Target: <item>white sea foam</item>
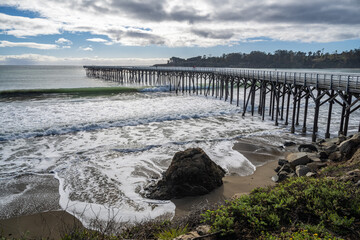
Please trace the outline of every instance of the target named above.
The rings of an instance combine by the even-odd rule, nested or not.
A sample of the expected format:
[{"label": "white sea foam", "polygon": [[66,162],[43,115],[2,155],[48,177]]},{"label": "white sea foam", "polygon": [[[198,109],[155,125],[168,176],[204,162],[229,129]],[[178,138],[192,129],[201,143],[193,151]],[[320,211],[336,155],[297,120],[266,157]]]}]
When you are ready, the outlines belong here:
[{"label": "white sea foam", "polygon": [[280,131],[273,124],[241,117],[238,107],[225,102],[203,97],[191,96],[177,96],[173,94],[159,92],[155,93],[146,93],[124,94],[111,97],[81,98],[52,98],[29,101],[0,102],[0,111],[4,116],[0,133],[4,140],[0,144],[0,149],[2,156],[0,178],[9,179],[19,175],[28,173],[45,174],[54,173],[60,183],[60,206],[80,218],[85,225],[90,226],[94,217],[105,221],[112,218],[123,221],[139,221],[164,215],[173,216],[176,207],[169,201],[159,202],[143,198],[142,194],[149,179],[159,178],[169,165],[172,157],[176,152],[191,147],[201,147],[218,164],[230,174],[245,175],[251,174],[256,168],[241,153],[232,150],[234,139],[256,132],[270,132],[274,133]]}]

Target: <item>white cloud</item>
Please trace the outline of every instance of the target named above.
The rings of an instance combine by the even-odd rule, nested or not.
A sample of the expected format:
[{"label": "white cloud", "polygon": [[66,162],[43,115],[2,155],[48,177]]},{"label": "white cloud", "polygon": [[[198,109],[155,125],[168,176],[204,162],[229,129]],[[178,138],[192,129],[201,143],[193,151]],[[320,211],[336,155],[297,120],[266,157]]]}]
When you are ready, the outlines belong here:
[{"label": "white cloud", "polygon": [[106,43],[109,42],[105,39],[99,38],[92,38],[90,39],[86,39],[87,41],[96,42],[102,43]]},{"label": "white cloud", "polygon": [[0,41],[0,47],[23,47],[39,49],[46,50],[54,49],[58,49],[58,46],[54,44],[43,44],[31,42],[14,42],[4,41]]},{"label": "white cloud", "polygon": [[162,63],[166,63],[168,59],[162,58],[101,58],[97,57],[93,58],[61,58],[52,56],[36,54],[22,54],[20,55],[0,55],[0,65],[19,65],[23,64],[44,65],[103,65],[136,66],[148,66]]},{"label": "white cloud", "polygon": [[47,35],[52,34],[59,34],[62,27],[62,24],[50,19],[40,18],[30,18],[17,16],[13,16],[0,13],[0,29],[6,34],[21,38],[29,36]]},{"label": "white cloud", "polygon": [[61,1],[53,0],[34,0],[30,1],[22,0],[7,0],[6,4],[20,9],[37,12],[43,18],[31,18],[11,16],[4,14],[0,14],[0,31],[18,37],[58,34],[64,31],[75,32],[85,32],[110,38],[108,42],[95,38],[89,38],[88,41],[101,42],[108,44],[117,43],[128,46],[163,45],[172,47],[189,46],[198,46],[205,47],[236,44],[260,37],[276,40],[310,42],[329,42],[360,38],[360,6],[357,0],[346,0],[346,3],[336,0],[304,0],[300,2],[296,0],[286,0],[282,1],[266,0],[251,1],[245,0],[209,0],[187,1],[183,0],[113,1],[91,0],[78,0],[75,5],[74,0],[65,0]]},{"label": "white cloud", "polygon": [[69,40],[64,38],[60,38],[54,42],[58,43],[56,44],[67,45],[72,45],[73,44],[72,41]]},{"label": "white cloud", "polygon": [[79,47],[80,50],[85,51],[93,51],[93,49],[90,45],[89,47]]}]

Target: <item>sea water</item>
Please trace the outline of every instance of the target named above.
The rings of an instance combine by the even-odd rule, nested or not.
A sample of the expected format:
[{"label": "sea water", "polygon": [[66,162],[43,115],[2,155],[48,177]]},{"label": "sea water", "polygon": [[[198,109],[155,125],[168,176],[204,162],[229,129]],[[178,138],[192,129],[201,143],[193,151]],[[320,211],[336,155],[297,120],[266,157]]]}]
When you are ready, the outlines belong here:
[{"label": "sea water", "polygon": [[[242,116],[242,109],[233,104],[210,97],[162,92],[163,88],[150,88],[142,92],[89,96],[76,96],[64,94],[51,94],[39,96],[13,97],[2,97],[0,101],[0,218],[6,218],[38,211],[52,210],[61,208],[78,217],[85,226],[90,226],[93,220],[132,222],[166,216],[171,218],[175,212],[175,205],[170,201],[160,201],[143,198],[144,188],[150,180],[159,178],[169,165],[174,154],[189,147],[201,147],[215,162],[226,170],[227,174],[243,176],[252,174],[257,168],[240,153],[231,148],[238,138],[257,138],[259,143],[279,146],[287,139],[292,137],[287,128],[274,126],[274,122],[267,120],[261,121],[260,117]],[[86,78],[82,67],[66,66],[0,66],[0,90],[24,89],[112,87],[118,83]],[[357,124],[352,124],[349,129],[355,131]],[[327,120],[321,120],[322,125]]]}]

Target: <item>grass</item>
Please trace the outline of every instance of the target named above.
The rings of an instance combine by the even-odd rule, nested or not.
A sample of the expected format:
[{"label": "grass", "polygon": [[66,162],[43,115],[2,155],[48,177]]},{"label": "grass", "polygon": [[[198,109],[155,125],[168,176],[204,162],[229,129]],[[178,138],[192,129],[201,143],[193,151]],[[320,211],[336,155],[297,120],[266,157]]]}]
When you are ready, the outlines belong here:
[{"label": "grass", "polygon": [[154,236],[156,239],[165,240],[170,240],[175,238],[179,236],[187,233],[188,231],[188,227],[187,225],[184,227],[172,228],[167,230],[161,231],[157,233],[154,234]]}]

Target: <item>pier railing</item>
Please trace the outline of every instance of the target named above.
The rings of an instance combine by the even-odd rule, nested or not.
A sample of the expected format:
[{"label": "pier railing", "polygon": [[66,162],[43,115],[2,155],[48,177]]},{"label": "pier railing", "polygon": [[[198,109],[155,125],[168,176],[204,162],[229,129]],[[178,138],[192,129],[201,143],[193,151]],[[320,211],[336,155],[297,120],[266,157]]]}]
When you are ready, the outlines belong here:
[{"label": "pier railing", "polygon": [[[312,140],[316,140],[320,107],[327,103],[329,109],[328,112],[325,138],[330,136],[330,126],[333,115],[332,110],[333,104],[338,104],[343,109],[340,118],[339,134],[347,134],[351,114],[360,109],[360,74],[343,73],[284,71],[255,69],[219,68],[197,67],[154,67],[98,66],[84,66],[87,76],[125,83],[138,83],[146,85],[167,85],[170,91],[211,95],[232,103],[235,96],[237,96],[237,106],[239,106],[240,93],[239,89],[243,88],[243,116],[248,110],[248,105],[253,116],[256,103],[258,106],[258,113],[264,118],[266,109],[277,126],[280,119],[285,121],[285,125],[289,125],[289,117],[291,117],[291,132],[295,132],[295,126],[300,125],[299,118],[301,104],[303,100],[303,123],[302,132],[306,134],[307,128],[308,108],[310,98],[315,105],[314,117],[312,132]],[[292,105],[292,113],[289,112]],[[360,122],[358,130],[360,133]]]}]

